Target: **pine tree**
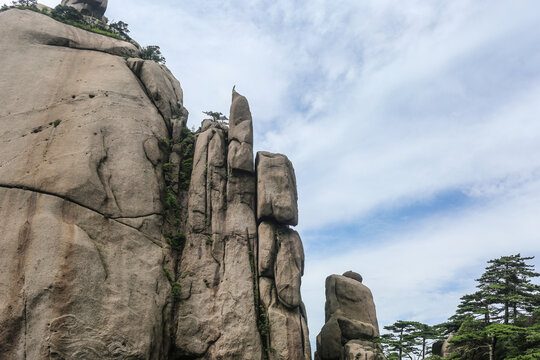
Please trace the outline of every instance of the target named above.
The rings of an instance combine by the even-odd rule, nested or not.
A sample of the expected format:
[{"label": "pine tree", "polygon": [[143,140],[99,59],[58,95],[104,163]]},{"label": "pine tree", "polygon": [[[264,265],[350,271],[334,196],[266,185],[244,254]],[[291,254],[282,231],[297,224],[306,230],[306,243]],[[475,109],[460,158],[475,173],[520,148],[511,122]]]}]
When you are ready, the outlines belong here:
[{"label": "pine tree", "polygon": [[516,319],[521,314],[531,314],[538,302],[539,287],[531,283],[531,279],[540,275],[534,271],[534,266],[526,263],[526,261],[534,259],[534,257],[522,257],[518,254],[488,261],[489,265],[486,269],[485,273],[477,280],[479,283],[478,287],[481,291],[483,296],[483,301],[489,304],[501,305],[495,309],[497,318],[502,319],[504,324],[508,324]]},{"label": "pine tree", "polygon": [[453,358],[465,360],[470,359],[511,359],[532,359],[540,354],[540,336],[535,309],[538,309],[540,298],[539,286],[532,283],[532,279],[540,275],[534,271],[534,266],[526,263],[531,257],[523,257],[517,254],[488,261],[488,265],[484,273],[477,281],[479,290],[475,293],[463,296],[455,315],[450,318],[452,325],[460,324],[457,334],[451,341],[455,349]]},{"label": "pine tree", "polygon": [[416,328],[413,321],[402,321],[400,320],[391,325],[383,327],[384,329],[390,331],[390,333],[382,335],[381,339],[384,345],[386,343],[387,355],[388,360],[395,359],[402,360],[404,356],[411,357],[418,354],[418,349],[417,347],[419,344],[416,339],[415,332]]}]

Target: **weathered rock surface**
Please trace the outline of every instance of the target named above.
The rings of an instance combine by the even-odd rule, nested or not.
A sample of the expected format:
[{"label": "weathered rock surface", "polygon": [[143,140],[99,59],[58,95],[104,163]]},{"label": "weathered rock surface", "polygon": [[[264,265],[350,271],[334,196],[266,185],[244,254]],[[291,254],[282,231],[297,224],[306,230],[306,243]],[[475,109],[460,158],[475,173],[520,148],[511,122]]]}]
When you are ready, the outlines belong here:
[{"label": "weathered rock surface", "polygon": [[252,118],[248,102],[246,98],[238,93],[233,88],[232,102],[229,120],[229,143],[228,162],[231,170],[241,170],[249,172],[254,172],[253,155],[253,131]]},{"label": "weathered rock surface", "polygon": [[[253,288],[253,276],[250,264],[250,251],[249,238],[246,231],[251,231],[253,238],[256,233],[256,227],[253,210],[245,211],[225,198],[226,188],[228,183],[226,158],[227,150],[227,129],[213,121],[206,129],[198,134],[195,149],[194,165],[189,193],[187,241],[179,267],[180,285],[183,293],[177,306],[179,313],[176,341],[177,355],[206,359],[257,359],[262,357],[262,349],[260,336],[257,330]],[[234,223],[242,224],[243,229],[235,234],[226,218],[237,218]]]},{"label": "weathered rock surface", "polygon": [[108,0],[62,0],[61,5],[74,7],[82,13],[82,14],[94,17],[98,19],[102,19],[106,11]]},{"label": "weathered rock surface", "polygon": [[262,319],[266,324],[268,335],[266,341],[268,359],[311,359],[311,354],[305,309],[302,302],[300,289],[304,266],[304,252],[299,234],[287,226],[298,223],[297,210],[297,194],[294,170],[291,163],[284,155],[265,152],[259,152],[256,159],[257,181],[257,210],[259,222],[258,247],[257,255],[258,261],[259,291],[261,302]]},{"label": "weathered rock surface", "polygon": [[169,137],[164,120],[141,86],[137,78],[120,55],[138,53],[133,45],[59,23],[39,13],[14,9],[0,13],[0,80],[0,228],[3,234],[0,241],[0,357],[4,359],[164,359],[167,355],[166,341],[167,305],[170,298],[170,287],[162,269],[164,257],[161,229],[163,178],[160,164],[165,161],[165,154],[159,149],[157,139]]},{"label": "weathered rock surface", "polygon": [[247,99],[233,90],[229,129],[218,122],[205,120],[197,134],[188,205],[187,239],[178,270],[181,293],[177,306],[178,324],[175,343],[177,355],[196,359],[261,359],[266,356],[272,359],[310,359],[311,355],[305,310],[301,301],[300,284],[304,266],[303,248],[299,235],[284,224],[273,221],[256,222],[256,185],[252,149],[253,127]]},{"label": "weathered rock surface", "polygon": [[344,348],[343,359],[346,360],[382,360],[385,358],[382,354],[382,348],[380,344],[376,344],[372,342],[366,341],[356,340],[352,340],[347,343]]},{"label": "weathered rock surface", "polygon": [[126,61],[130,68],[138,77],[144,86],[147,93],[154,103],[162,116],[166,120],[168,128],[172,130],[171,118],[179,118],[184,115],[183,100],[183,92],[180,83],[172,74],[168,68],[153,61],[134,58],[130,58]]},{"label": "weathered rock surface", "polygon": [[290,308],[295,308],[301,305],[301,296],[300,292],[301,280],[304,270],[304,255],[303,246],[300,237],[296,231],[287,228],[277,229],[276,239],[277,241],[277,255],[275,261],[275,281],[278,297],[282,304]]},{"label": "weathered rock surface", "polygon": [[257,189],[258,195],[257,212],[259,220],[266,219],[273,219],[279,223],[296,226],[298,223],[298,217],[296,180],[294,170],[290,161],[285,155],[265,152],[258,152],[256,161],[257,171]]},{"label": "weathered rock surface", "polygon": [[[2,12],[2,29],[9,29],[8,33],[3,31],[0,37],[3,46],[9,53],[18,48],[24,48],[27,55],[20,67],[27,69],[41,69],[45,67],[49,67],[50,63],[40,63],[38,58],[31,58],[40,51],[55,52],[66,53],[68,48],[103,52],[121,56],[138,56],[140,51],[136,46],[130,43],[83,30],[76,27],[60,23],[49,17],[32,11],[26,11],[15,9]],[[18,74],[25,80],[33,74],[30,70],[24,74]],[[63,66],[67,64],[51,64],[51,70]],[[86,63],[81,61],[77,66],[84,68]],[[7,61],[15,57],[4,57],[3,61]],[[94,78],[94,82],[99,82],[101,78]],[[44,78],[53,82],[55,79]],[[27,25],[32,22],[34,26]],[[82,56],[85,53],[78,53]]]},{"label": "weathered rock surface", "polygon": [[432,346],[432,354],[435,355],[439,356],[442,358],[447,358],[451,357],[452,349],[450,341],[455,335],[456,334],[450,334],[446,339],[435,342]]},{"label": "weathered rock surface", "polygon": [[[256,175],[253,157],[253,124],[247,99],[233,90],[230,127],[210,120],[204,121],[195,138],[185,127],[187,118],[181,86],[167,68],[150,61],[123,58],[139,54],[134,45],[65,25],[39,13],[14,9],[0,13],[0,48],[5,55],[0,58],[0,232],[0,359],[263,359],[311,359],[305,307],[301,300],[300,285],[304,267],[303,247],[298,233],[287,226],[297,222],[296,193],[293,165],[282,155],[268,154],[278,162],[284,182],[271,175],[273,160],[260,165]],[[277,189],[264,193],[275,214],[257,223],[257,175],[262,189]],[[102,17],[99,2],[83,2],[90,15]],[[282,198],[287,191],[290,197],[288,206]]]},{"label": "weathered rock surface", "polygon": [[277,359],[281,360],[292,359],[311,359],[311,351],[304,306],[299,306],[292,310],[284,306],[279,300],[277,296],[275,287],[271,279],[262,277],[259,282],[262,305],[267,309],[267,321],[269,344],[269,359]]},{"label": "weathered rock surface", "polygon": [[337,275],[330,275],[326,281],[326,293],[325,316],[327,322],[333,316],[341,316],[346,319],[353,320],[364,324],[367,330],[364,335],[371,337],[375,337],[379,336],[379,331],[374,301],[370,290],[360,282],[349,277]]},{"label": "weathered rock surface", "polygon": [[276,229],[276,224],[269,222],[263,222],[259,224],[258,231],[258,270],[260,275],[272,278],[274,277],[274,264],[277,252]]},{"label": "weathered rock surface", "polygon": [[323,360],[340,360],[357,359],[357,355],[362,359],[384,359],[380,346],[370,341],[379,336],[379,331],[374,302],[371,292],[363,283],[360,274],[349,271],[342,275],[330,275],[326,280],[326,295],[325,314],[326,322],[317,338],[317,348],[316,359]]}]

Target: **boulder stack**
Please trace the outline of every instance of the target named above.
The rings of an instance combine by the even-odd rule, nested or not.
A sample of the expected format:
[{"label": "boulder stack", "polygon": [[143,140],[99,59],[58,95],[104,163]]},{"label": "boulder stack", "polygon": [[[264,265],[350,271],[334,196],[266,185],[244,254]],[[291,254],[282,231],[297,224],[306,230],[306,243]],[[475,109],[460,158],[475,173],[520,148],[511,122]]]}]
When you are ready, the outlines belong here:
[{"label": "boulder stack", "polygon": [[[286,224],[297,224],[296,187],[294,173],[290,162],[284,155],[265,153],[257,154],[256,170],[253,161],[253,130],[252,117],[247,99],[233,89],[229,127],[217,121],[206,120],[197,134],[188,204],[187,238],[178,269],[181,296],[177,304],[178,324],[175,347],[178,355],[198,359],[307,359],[311,358],[305,312],[300,295],[300,285],[304,261],[303,248],[299,235]],[[265,209],[264,215],[257,215],[259,207]]]},{"label": "boulder stack", "polygon": [[84,15],[90,16],[100,20],[103,19],[105,13],[107,8],[107,0],[62,0],[61,5],[65,6],[69,6],[73,7],[79,11]]},{"label": "boulder stack", "polygon": [[325,324],[317,338],[317,351],[315,355],[315,360],[343,360],[356,359],[375,360],[384,359],[380,345],[372,341],[379,336],[379,331],[374,301],[370,290],[362,282],[362,277],[356,273],[349,271],[341,275],[330,275],[326,280]]},{"label": "boulder stack", "polygon": [[303,247],[299,234],[288,226],[298,224],[297,194],[295,173],[291,163],[285,155],[265,152],[259,152],[256,159],[257,181],[257,199],[258,235],[257,268],[260,292],[260,310],[268,326],[267,340],[270,359],[311,359],[305,308],[301,298],[300,288],[304,267],[304,254]]}]

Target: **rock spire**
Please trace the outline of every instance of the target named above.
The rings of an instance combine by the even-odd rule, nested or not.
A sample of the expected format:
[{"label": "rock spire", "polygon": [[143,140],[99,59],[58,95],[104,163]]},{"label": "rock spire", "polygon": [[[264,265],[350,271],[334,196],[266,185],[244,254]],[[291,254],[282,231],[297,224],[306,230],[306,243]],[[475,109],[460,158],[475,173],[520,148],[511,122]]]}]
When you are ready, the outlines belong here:
[{"label": "rock spire", "polygon": [[[306,318],[300,294],[300,283],[303,272],[303,248],[298,234],[286,225],[297,222],[296,187],[293,167],[284,155],[265,153],[257,154],[256,168],[253,159],[253,130],[252,117],[247,99],[233,89],[229,127],[215,121],[205,120],[197,135],[188,205],[188,215],[186,244],[179,267],[181,298],[177,305],[180,312],[176,337],[177,353],[185,356],[203,359],[311,359]],[[279,204],[275,209],[271,206],[264,216],[256,215],[261,201]],[[286,182],[276,181],[279,176]]]}]

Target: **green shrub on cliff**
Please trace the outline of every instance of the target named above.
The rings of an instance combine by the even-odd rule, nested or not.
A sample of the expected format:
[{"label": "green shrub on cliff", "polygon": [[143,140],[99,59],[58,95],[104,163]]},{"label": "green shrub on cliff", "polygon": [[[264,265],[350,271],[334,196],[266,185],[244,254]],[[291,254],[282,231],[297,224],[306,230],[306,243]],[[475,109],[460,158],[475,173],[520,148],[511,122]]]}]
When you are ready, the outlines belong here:
[{"label": "green shrub on cliff", "polygon": [[181,142],[182,160],[179,176],[179,185],[182,190],[188,190],[189,188],[193,166],[193,162],[195,141],[195,134],[186,127],[182,129],[183,138]]},{"label": "green shrub on cliff", "polygon": [[84,16],[76,9],[70,6],[57,5],[51,12],[51,16],[56,20],[63,22],[67,20],[77,22],[86,25],[85,23]]},{"label": "green shrub on cliff", "polygon": [[119,22],[113,22],[109,24],[109,26],[110,30],[124,38],[128,40],[132,39],[127,35],[130,31],[128,28],[128,24],[122,21],[117,21]]},{"label": "green shrub on cliff", "polygon": [[166,61],[164,57],[163,57],[159,46],[153,45],[148,45],[150,46],[143,47],[141,54],[141,58],[147,60],[152,60],[160,64],[165,64]]},{"label": "green shrub on cliff", "polygon": [[12,5],[16,7],[37,7],[37,0],[19,0],[15,1],[12,1]]}]

